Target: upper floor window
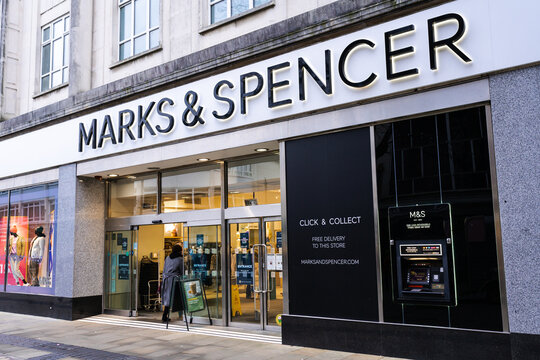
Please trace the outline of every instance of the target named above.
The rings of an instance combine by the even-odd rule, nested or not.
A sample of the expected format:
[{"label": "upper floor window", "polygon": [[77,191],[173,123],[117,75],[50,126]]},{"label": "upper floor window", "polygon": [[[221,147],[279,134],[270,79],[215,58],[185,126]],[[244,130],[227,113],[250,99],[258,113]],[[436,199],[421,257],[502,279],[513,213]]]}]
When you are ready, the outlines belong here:
[{"label": "upper floor window", "polygon": [[209,0],[210,8],[210,24],[213,24],[219,22],[228,18],[270,2],[272,0]]},{"label": "upper floor window", "polygon": [[159,46],[160,42],[159,25],[159,20],[160,0],[119,0],[119,60],[123,60],[153,48]]},{"label": "upper floor window", "polygon": [[42,92],[52,88],[67,82],[69,78],[69,41],[70,19],[69,14],[47,25],[42,28],[41,37],[42,41],[41,46],[41,67],[40,88]]}]

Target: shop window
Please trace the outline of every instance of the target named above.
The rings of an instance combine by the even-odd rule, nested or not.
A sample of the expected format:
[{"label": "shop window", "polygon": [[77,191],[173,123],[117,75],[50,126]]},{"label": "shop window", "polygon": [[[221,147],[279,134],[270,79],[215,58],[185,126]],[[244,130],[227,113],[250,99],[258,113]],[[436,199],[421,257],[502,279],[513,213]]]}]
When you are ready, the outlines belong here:
[{"label": "shop window", "polygon": [[158,185],[157,174],[143,176],[130,176],[129,178],[117,180],[110,183],[109,188],[109,217],[125,217],[138,215],[153,214],[157,213],[157,195]]},{"label": "shop window", "polygon": [[280,183],[280,172],[279,155],[272,155],[259,158],[230,162],[228,168],[228,207],[249,206],[253,205],[276,204],[281,202]]},{"label": "shop window", "polygon": [[119,60],[123,60],[148,50],[158,47],[160,44],[160,0],[118,0],[119,12]]},{"label": "shop window", "polygon": [[40,91],[42,92],[68,82],[69,76],[69,47],[70,17],[68,15],[42,27],[41,34],[41,54]]},{"label": "shop window", "polygon": [[[0,195],[0,254],[3,261],[0,265],[0,282],[5,285],[7,291],[41,293],[49,293],[53,286],[54,264],[56,229],[57,184],[51,184],[15,190],[11,191],[8,215],[8,197],[5,193]],[[6,255],[6,241],[8,242]]]},{"label": "shop window", "polygon": [[170,172],[164,172],[162,176],[162,201],[161,206],[162,212],[173,212],[193,210],[212,209],[221,207],[221,171],[219,165],[212,165],[199,168],[174,171]]},{"label": "shop window", "polygon": [[210,24],[217,23],[231,17],[233,17],[250,10],[271,2],[271,0],[210,0],[209,3]]},{"label": "shop window", "polygon": [[[375,126],[375,137],[380,243],[382,265],[385,321],[392,322],[502,331],[502,324],[497,255],[494,221],[493,196],[491,185],[486,113],[483,107],[479,107],[431,116],[384,124]],[[450,204],[457,291],[457,306],[438,306],[402,305],[392,300],[392,278],[390,262],[390,241],[388,231],[388,207],[445,203]]]}]

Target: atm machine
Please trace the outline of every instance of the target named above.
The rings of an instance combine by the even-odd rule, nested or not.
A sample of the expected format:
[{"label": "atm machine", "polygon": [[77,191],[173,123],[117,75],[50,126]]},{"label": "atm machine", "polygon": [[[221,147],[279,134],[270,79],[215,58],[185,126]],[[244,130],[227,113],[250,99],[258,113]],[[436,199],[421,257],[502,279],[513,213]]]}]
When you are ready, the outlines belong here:
[{"label": "atm machine", "polygon": [[451,214],[450,204],[444,203],[440,204],[393,207],[388,208],[392,272],[393,276],[393,295],[394,301],[405,304],[418,304],[452,306],[457,306]]}]

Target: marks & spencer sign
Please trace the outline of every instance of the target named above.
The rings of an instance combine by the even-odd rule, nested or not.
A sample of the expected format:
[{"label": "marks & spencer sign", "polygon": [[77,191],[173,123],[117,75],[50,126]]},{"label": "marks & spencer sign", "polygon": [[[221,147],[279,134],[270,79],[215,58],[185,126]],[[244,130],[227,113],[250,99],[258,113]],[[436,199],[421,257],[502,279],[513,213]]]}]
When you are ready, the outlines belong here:
[{"label": "marks & spencer sign", "polygon": [[[473,61],[468,49],[459,44],[466,40],[467,25],[464,16],[457,13],[444,13],[437,16],[392,27],[386,26],[373,32],[363,31],[301,50],[260,63],[216,76],[181,87],[170,92],[148,97],[95,115],[80,122],[78,132],[78,151],[82,152],[89,148],[99,149],[129,142],[137,142],[146,136],[155,138],[162,137],[171,140],[214,130],[210,123],[219,124],[215,128],[247,124],[277,118],[317,107],[331,106],[372,96],[377,92],[377,84],[385,81],[387,87],[399,86],[390,83],[414,84],[416,79],[438,71],[460,67],[465,68]],[[417,54],[419,49],[428,50]]]}]

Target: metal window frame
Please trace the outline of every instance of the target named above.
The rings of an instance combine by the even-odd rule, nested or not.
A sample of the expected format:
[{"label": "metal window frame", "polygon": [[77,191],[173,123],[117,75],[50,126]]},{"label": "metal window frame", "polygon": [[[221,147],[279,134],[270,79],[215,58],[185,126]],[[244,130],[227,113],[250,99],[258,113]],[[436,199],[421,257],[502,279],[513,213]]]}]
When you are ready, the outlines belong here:
[{"label": "metal window frame", "polygon": [[[68,82],[69,78],[69,71],[67,77],[64,76],[64,71],[69,68],[69,60],[66,65],[64,61],[66,50],[66,42],[69,47],[69,42],[70,41],[66,41],[66,37],[70,35],[71,22],[70,20],[69,28],[66,27],[66,22],[70,18],[70,14],[68,13],[42,26],[40,34],[41,38],[41,51],[39,73],[39,87],[41,92],[49,90],[53,88],[52,83],[52,74],[60,71],[62,80],[61,83],[55,86],[59,86]],[[59,70],[53,71],[53,65],[54,53],[53,45],[54,41],[62,38],[62,65]],[[42,73],[43,61],[43,56],[44,54],[43,50],[46,45],[50,45],[49,66],[47,73]],[[60,21],[62,22],[63,32],[58,37],[54,37],[54,30],[53,32],[54,25]],[[50,31],[50,36],[48,40],[44,41],[43,38],[43,33],[48,27]],[[49,75],[48,86],[45,90],[42,86],[43,78],[47,77]],[[66,53],[70,53],[68,48]]]},{"label": "metal window frame", "polygon": [[[139,34],[135,34],[135,0],[118,0],[118,61],[123,61],[151,49],[150,44],[150,33],[155,30],[160,30],[161,18],[157,26],[150,27],[150,4],[151,0],[145,0],[145,30]],[[120,39],[121,15],[121,9],[129,5],[132,5],[130,19],[131,17],[131,23],[130,34],[123,40]],[[136,54],[134,52],[134,40],[142,36],[146,36],[145,47],[142,51]],[[130,52],[128,56],[121,58],[121,46],[129,42],[130,44]],[[158,0],[160,12],[161,14],[161,0]],[[158,44],[157,47],[161,44],[161,38]]]}]

